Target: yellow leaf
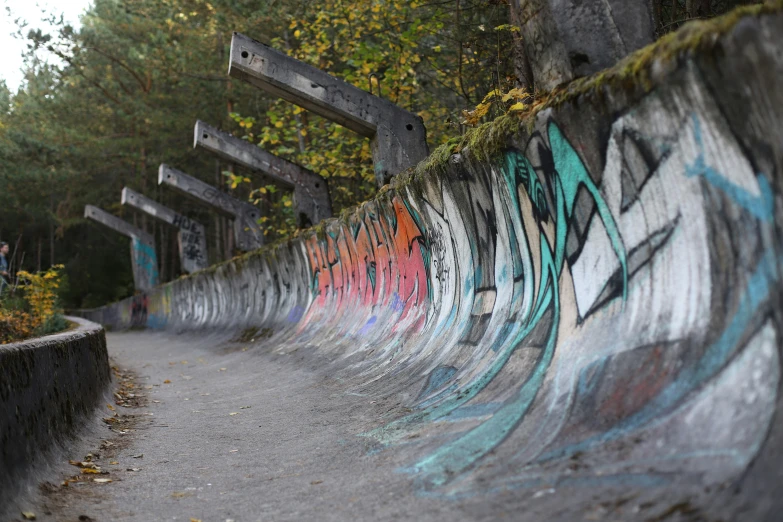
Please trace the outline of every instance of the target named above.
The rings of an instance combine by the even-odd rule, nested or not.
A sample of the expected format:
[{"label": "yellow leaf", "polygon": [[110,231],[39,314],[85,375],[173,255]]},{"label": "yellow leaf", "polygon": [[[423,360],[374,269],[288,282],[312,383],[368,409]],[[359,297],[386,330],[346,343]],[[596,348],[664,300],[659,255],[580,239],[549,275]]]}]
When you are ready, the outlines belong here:
[{"label": "yellow leaf", "polygon": [[302,136],[307,136],[307,132],[306,129],[301,129],[300,132]]},{"label": "yellow leaf", "polygon": [[282,128],[283,126],[283,122],[280,120],[279,120],[273,125],[277,128]]},{"label": "yellow leaf", "polygon": [[165,384],[170,384],[171,382],[171,381],[167,379],[162,382]]},{"label": "yellow leaf", "polygon": [[301,31],[297,29],[298,30],[294,31],[294,36],[295,38],[299,38],[301,34]]},{"label": "yellow leaf", "polygon": [[520,102],[518,102],[509,107],[509,112],[517,112],[525,110],[527,107],[524,103]]},{"label": "yellow leaf", "polygon": [[32,512],[21,512],[22,517],[26,520],[36,520],[36,515]]},{"label": "yellow leaf", "polygon": [[516,100],[521,100],[529,97],[530,95],[527,90],[518,88],[514,88],[501,97],[503,102],[507,102],[513,99]]}]

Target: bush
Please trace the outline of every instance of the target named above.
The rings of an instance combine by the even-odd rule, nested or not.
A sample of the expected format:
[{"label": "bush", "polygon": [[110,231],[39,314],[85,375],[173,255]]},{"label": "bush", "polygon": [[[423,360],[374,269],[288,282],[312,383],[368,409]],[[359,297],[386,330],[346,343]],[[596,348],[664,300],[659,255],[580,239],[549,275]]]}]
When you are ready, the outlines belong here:
[{"label": "bush", "polygon": [[62,285],[62,265],[56,265],[46,271],[34,274],[21,270],[17,275],[20,281],[25,283],[21,289],[23,293],[24,299],[15,294],[5,293],[0,303],[0,344],[19,341],[29,337],[45,335],[63,330],[68,327],[68,322],[63,315],[59,304],[58,291]]}]

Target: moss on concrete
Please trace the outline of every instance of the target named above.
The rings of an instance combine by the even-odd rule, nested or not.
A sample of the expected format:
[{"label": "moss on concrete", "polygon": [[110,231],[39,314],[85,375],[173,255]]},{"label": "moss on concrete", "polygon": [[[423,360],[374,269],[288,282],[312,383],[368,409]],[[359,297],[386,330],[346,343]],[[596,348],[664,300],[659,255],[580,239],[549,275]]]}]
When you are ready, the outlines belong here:
[{"label": "moss on concrete", "polygon": [[532,131],[536,117],[541,111],[559,106],[586,96],[602,96],[621,91],[642,94],[649,92],[664,78],[671,65],[678,65],[680,58],[713,51],[721,36],[732,30],[739,21],[747,17],[775,13],[783,11],[783,0],[771,0],[764,4],[740,7],[725,15],[704,21],[691,21],[682,28],[661,38],[654,43],[631,54],[613,67],[588,77],[577,79],[549,93],[539,95],[527,111],[503,115],[450,140],[433,151],[430,156],[415,167],[395,176],[390,184],[383,187],[373,199],[342,211],[339,217],[327,220],[236,258],[211,266],[204,270],[184,276],[180,279],[216,272],[222,267],[235,262],[239,267],[252,256],[275,257],[277,249],[297,238],[305,239],[314,235],[321,240],[326,239],[326,230],[330,223],[338,222],[348,226],[352,215],[370,203],[386,203],[397,193],[404,191],[415,179],[438,173],[444,173],[453,154],[467,153],[473,159],[493,159],[505,149],[510,138],[522,128]]}]

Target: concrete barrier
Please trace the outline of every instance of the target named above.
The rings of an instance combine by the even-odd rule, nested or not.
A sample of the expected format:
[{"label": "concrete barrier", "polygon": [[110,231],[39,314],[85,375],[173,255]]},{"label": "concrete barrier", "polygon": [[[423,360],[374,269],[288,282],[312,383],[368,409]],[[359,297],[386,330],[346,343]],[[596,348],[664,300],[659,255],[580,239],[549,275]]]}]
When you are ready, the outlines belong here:
[{"label": "concrete barrier", "polygon": [[418,455],[407,467],[422,490],[452,496],[583,481],[653,484],[682,480],[708,488],[747,476],[777,473],[783,428],[780,412],[781,340],[781,187],[783,171],[783,20],[778,2],[705,24],[695,24],[598,75],[572,83],[524,121],[508,115],[437,151],[414,171],[397,177],[392,187],[339,220],[132,298],[88,313],[89,318],[120,328],[138,326],[176,330],[229,328],[286,352],[303,347],[334,359],[334,371],[358,393],[395,398],[409,408],[406,416],[381,420],[365,436],[387,446],[417,439]]},{"label": "concrete barrier", "polygon": [[90,414],[108,389],[111,378],[104,331],[99,325],[77,318],[68,318],[79,325],[73,330],[12,344],[0,345],[0,367],[2,371],[0,382],[0,506],[4,506],[15,494],[31,464],[55,443],[61,442],[74,433],[82,421]]}]

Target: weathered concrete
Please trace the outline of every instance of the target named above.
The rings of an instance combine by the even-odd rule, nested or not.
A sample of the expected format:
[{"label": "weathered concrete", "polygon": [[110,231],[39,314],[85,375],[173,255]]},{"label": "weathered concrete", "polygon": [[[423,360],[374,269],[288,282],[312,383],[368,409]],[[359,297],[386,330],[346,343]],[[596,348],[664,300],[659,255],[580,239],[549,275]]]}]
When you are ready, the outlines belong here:
[{"label": "weathered concrete", "polygon": [[218,155],[223,158],[253,170],[264,173],[276,183],[293,190],[293,204],[298,226],[303,228],[317,224],[322,220],[332,216],[331,202],[327,180],[315,173],[297,164],[276,156],[249,142],[235,137],[199,120],[194,128],[194,147],[199,146]]},{"label": "weathered concrete", "polygon": [[143,291],[149,290],[159,284],[159,278],[158,265],[154,237],[146,232],[103,210],[92,205],[85,205],[85,218],[91,219],[131,239],[130,243],[132,267],[135,289]]},{"label": "weathered concrete", "polygon": [[182,270],[189,274],[208,267],[208,258],[205,227],[201,224],[131,189],[124,187],[121,196],[121,203],[135,208],[165,223],[177,228],[178,247]]},{"label": "weathered concrete", "polygon": [[0,367],[2,374],[0,381],[0,513],[7,502],[18,494],[33,463],[40,463],[49,449],[73,435],[87,416],[91,415],[95,407],[108,391],[110,373],[104,331],[100,326],[83,319],[68,318],[78,324],[76,328],[65,332],[17,343],[0,345]]},{"label": "weathered concrete", "polygon": [[511,19],[520,27],[523,45],[537,89],[548,91],[575,78],[588,75],[612,66],[628,54],[649,44],[655,39],[651,0],[511,0]]},{"label": "weathered concrete", "polygon": [[162,163],[159,168],[159,184],[164,184],[197,201],[207,205],[219,212],[233,219],[233,225],[236,247],[244,251],[249,251],[264,245],[263,233],[258,223],[260,216],[259,210],[251,204],[239,200],[196,178]]},{"label": "weathered concrete", "polygon": [[376,179],[379,186],[388,183],[391,177],[415,165],[426,158],[428,151],[425,128],[421,118],[384,99],[371,94],[272,48],[238,33],[234,33],[231,46],[229,75],[238,78],[344,126],[361,135],[372,139],[372,150]]},{"label": "weathered concrete", "polygon": [[[339,221],[148,292],[143,300],[126,300],[89,313],[98,320],[120,327],[142,325],[163,330],[161,344],[183,330],[198,340],[193,349],[236,354],[236,367],[259,366],[259,379],[248,378],[209,407],[225,406],[223,440],[242,444],[241,471],[266,466],[268,441],[281,437],[292,455],[267,480],[289,475],[297,462],[323,461],[338,485],[332,492],[344,508],[350,501],[339,492],[373,475],[353,472],[367,462],[340,449],[365,440],[369,462],[386,472],[398,510],[377,511],[371,502],[352,517],[391,519],[422,498],[438,500],[435,509],[462,511],[463,518],[492,519],[505,514],[521,520],[688,520],[775,521],[783,507],[781,360],[783,319],[783,41],[783,1],[773,10],[666,39],[652,54],[660,59],[623,65],[598,77],[525,122],[504,118],[465,141],[472,145],[396,184]],[[299,484],[283,502],[259,488],[242,504],[244,517],[269,507],[278,519],[296,519],[323,506],[324,518],[341,518]],[[304,375],[279,369],[268,390],[303,394],[278,403],[269,395],[251,405],[252,418],[236,399],[266,386],[267,363],[278,358],[314,373],[324,386],[283,388]],[[194,496],[211,500],[203,518],[232,518],[231,504],[194,485]],[[201,450],[176,456],[190,469],[208,472]],[[187,399],[206,392],[183,371]],[[332,439],[312,428],[311,421],[342,432]],[[309,416],[295,402],[335,414]],[[261,442],[248,434],[253,425],[269,430]],[[384,488],[368,480],[357,496]],[[645,80],[627,88],[629,69]],[[277,407],[294,426],[278,427]],[[313,487],[321,478],[305,474]]]}]

